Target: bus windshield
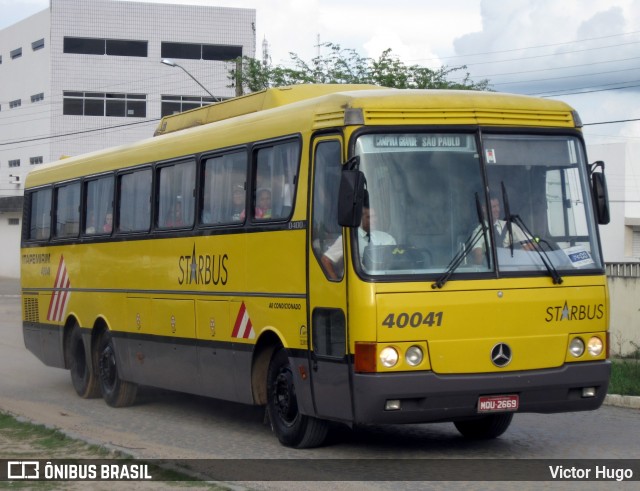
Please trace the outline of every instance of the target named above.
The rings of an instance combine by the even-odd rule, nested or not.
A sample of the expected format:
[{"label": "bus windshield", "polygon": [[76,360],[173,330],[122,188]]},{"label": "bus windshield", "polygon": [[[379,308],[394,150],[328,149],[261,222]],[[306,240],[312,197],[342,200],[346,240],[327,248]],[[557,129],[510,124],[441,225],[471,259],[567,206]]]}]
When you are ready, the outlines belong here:
[{"label": "bus windshield", "polygon": [[579,139],[571,136],[509,134],[484,134],[479,148],[476,133],[383,133],[360,135],[355,147],[366,182],[365,208],[361,225],[354,238],[359,244],[353,250],[358,271],[371,276],[431,274],[440,278],[463,274],[548,274],[560,283],[563,275],[603,268],[596,244],[595,226],[588,196],[587,168]]}]

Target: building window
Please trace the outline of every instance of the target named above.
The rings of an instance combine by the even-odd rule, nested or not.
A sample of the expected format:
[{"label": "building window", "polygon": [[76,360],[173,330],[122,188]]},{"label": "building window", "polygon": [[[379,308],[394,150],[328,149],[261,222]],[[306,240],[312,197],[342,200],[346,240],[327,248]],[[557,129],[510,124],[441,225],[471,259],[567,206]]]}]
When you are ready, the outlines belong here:
[{"label": "building window", "polygon": [[165,116],[178,113],[197,108],[216,102],[213,98],[209,97],[185,96],[181,96],[161,95],[161,115]]},{"label": "building window", "polygon": [[71,54],[104,55],[142,57],[147,57],[148,49],[148,42],[146,41],[105,39],[93,38],[64,37],[64,53]]},{"label": "building window", "polygon": [[18,100],[10,101],[10,108],[16,108],[21,106],[21,99],[16,99]]},{"label": "building window", "polygon": [[8,218],[8,225],[13,226],[19,226],[20,224],[20,219],[18,218]]},{"label": "building window", "polygon": [[44,100],[44,93],[40,93],[31,96],[31,101],[32,103]]},{"label": "building window", "polygon": [[21,47],[11,51],[10,54],[11,58],[14,59],[18,58],[22,56],[22,49]]},{"label": "building window", "polygon": [[242,46],[213,45],[203,44],[202,49],[202,59],[207,60],[212,60],[227,61],[242,57]]},{"label": "building window", "polygon": [[15,159],[13,160],[9,160],[8,162],[8,166],[11,168],[20,167],[20,159]]},{"label": "building window", "polygon": [[146,95],[142,94],[106,93],[65,91],[63,99],[63,115],[93,116],[134,117],[146,117]]},{"label": "building window", "polygon": [[44,48],[45,42],[44,38],[43,38],[36,41],[32,42],[32,50],[35,51]]},{"label": "building window", "polygon": [[35,165],[42,164],[43,162],[43,156],[39,156],[35,157],[31,157],[30,160],[30,165]]},{"label": "building window", "polygon": [[232,60],[242,56],[242,46],[216,45],[187,43],[161,42],[161,58],[191,59],[196,59],[226,61]]}]

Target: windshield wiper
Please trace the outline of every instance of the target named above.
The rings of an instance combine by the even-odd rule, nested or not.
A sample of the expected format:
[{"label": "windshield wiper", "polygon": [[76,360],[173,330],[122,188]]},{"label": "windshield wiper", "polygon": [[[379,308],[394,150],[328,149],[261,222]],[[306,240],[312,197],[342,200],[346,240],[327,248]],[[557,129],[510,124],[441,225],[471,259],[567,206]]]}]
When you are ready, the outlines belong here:
[{"label": "windshield wiper", "polygon": [[514,246],[513,235],[513,222],[521,228],[527,238],[527,242],[538,255],[552,278],[554,284],[562,284],[563,280],[561,276],[546,253],[519,215],[512,215],[510,212],[508,196],[503,180],[501,183],[506,225],[508,230],[511,255],[513,257]]},{"label": "windshield wiper", "polygon": [[485,251],[488,265],[490,265],[490,260],[487,233],[488,229],[480,201],[477,193],[475,193],[475,197],[478,219],[481,227],[472,232],[464,243],[463,247],[457,252],[448,265],[444,273],[431,285],[432,289],[441,289],[446,283],[454,272],[474,248],[480,239],[484,237],[485,243]]},{"label": "windshield wiper", "polygon": [[553,264],[551,260],[540,244],[539,242],[531,232],[519,215],[512,215],[511,218],[525,233],[528,238],[528,244],[530,244],[532,248],[538,255],[552,278],[554,284],[563,284],[563,279]]},{"label": "windshield wiper", "polygon": [[501,185],[503,201],[503,206],[505,214],[505,219],[509,242],[510,247],[511,257],[513,257],[514,251],[513,239],[512,218],[510,210],[509,202],[504,181],[501,181]]}]

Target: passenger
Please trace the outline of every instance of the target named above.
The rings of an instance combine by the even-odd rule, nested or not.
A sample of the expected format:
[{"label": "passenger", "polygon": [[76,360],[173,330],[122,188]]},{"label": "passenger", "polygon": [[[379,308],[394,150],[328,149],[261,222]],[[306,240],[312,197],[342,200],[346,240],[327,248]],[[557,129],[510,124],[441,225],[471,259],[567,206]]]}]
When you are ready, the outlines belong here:
[{"label": "passenger", "polygon": [[232,204],[231,211],[230,220],[235,222],[239,221],[243,221],[245,217],[245,190],[243,184],[236,184],[233,186],[232,197]]},{"label": "passenger", "polygon": [[168,217],[165,224],[166,227],[180,227],[184,225],[183,212],[182,205],[181,201],[177,201],[174,206],[173,210]]},{"label": "passenger", "polygon": [[105,216],[105,221],[103,225],[103,232],[106,233],[111,233],[113,225],[113,216],[111,212],[108,212]]},{"label": "passenger", "polygon": [[271,191],[265,188],[263,188],[258,190],[256,200],[256,205],[255,214],[256,218],[272,218],[272,198]]}]

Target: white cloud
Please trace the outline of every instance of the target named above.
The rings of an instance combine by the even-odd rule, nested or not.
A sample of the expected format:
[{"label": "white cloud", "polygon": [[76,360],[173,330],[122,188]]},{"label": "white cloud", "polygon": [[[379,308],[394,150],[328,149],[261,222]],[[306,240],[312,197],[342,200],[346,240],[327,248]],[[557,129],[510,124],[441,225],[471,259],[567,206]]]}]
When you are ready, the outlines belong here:
[{"label": "white cloud", "polygon": [[[431,0],[224,0],[144,0],[160,3],[179,3],[256,9],[257,23],[256,27],[257,55],[261,54],[262,39],[266,37],[274,64],[289,62],[289,52],[295,52],[307,61],[317,54],[318,34],[321,42],[332,42],[357,51],[363,56],[376,57],[387,47],[406,64],[420,63],[434,68],[442,64],[452,66],[466,64],[474,79],[489,78],[495,89],[523,93],[536,93],[596,86],[613,88],[625,81],[640,81],[640,0],[450,0],[443,2]],[[640,118],[636,102],[638,94],[638,88],[574,95],[558,96],[578,109],[584,122]],[[47,7],[49,0],[0,0],[0,29]],[[637,135],[637,125],[597,127],[597,133],[617,133],[621,131],[628,135]]]}]

